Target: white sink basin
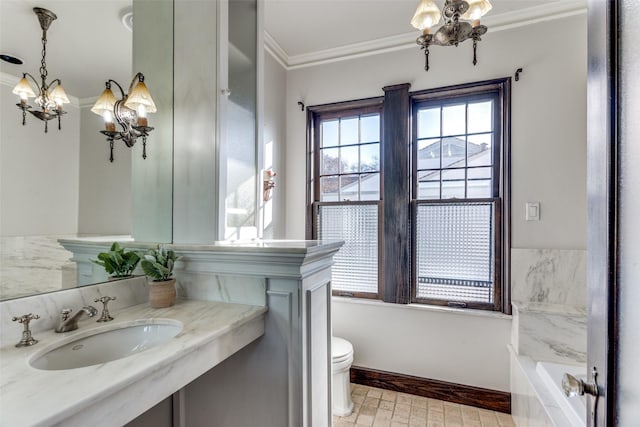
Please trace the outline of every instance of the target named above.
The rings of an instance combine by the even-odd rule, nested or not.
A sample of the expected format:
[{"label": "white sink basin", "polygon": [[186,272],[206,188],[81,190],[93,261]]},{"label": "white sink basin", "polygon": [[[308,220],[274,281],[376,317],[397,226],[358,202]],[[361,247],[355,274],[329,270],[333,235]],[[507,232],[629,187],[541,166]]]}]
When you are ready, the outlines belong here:
[{"label": "white sink basin", "polygon": [[47,370],[62,370],[80,368],[108,362],[129,356],[166,342],[180,333],[183,327],[181,322],[168,319],[155,319],[148,321],[139,321],[116,325],[111,328],[107,327],[85,333],[76,335],[56,344],[37,353],[29,360],[29,364],[36,369]]}]

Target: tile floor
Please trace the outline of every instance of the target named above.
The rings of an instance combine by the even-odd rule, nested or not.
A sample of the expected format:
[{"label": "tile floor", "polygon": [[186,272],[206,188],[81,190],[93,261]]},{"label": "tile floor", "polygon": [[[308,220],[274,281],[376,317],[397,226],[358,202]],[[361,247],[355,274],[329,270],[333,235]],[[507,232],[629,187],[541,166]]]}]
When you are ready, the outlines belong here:
[{"label": "tile floor", "polygon": [[458,404],[417,396],[374,388],[356,384],[352,384],[352,399],[354,403],[354,412],[348,417],[333,417],[333,427],[353,427],[362,426],[387,427],[516,427],[510,415]]}]

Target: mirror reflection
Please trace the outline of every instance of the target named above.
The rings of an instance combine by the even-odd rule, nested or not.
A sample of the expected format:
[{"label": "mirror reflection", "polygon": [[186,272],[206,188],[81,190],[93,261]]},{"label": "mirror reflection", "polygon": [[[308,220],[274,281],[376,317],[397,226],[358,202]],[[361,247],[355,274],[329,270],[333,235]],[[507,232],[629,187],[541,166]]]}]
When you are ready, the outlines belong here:
[{"label": "mirror reflection", "polygon": [[[134,36],[139,40],[157,39],[165,32],[169,41],[172,36],[172,1],[138,0],[100,0],[88,2],[65,0],[46,1],[4,0],[0,4],[0,53],[20,58],[22,65],[0,61],[0,261],[0,299],[51,291],[83,284],[70,254],[58,243],[58,239],[86,237],[109,241],[128,241],[132,233],[132,169],[144,174],[145,165],[135,166],[136,162],[142,162],[143,145],[140,138],[128,147],[119,139],[113,143],[113,162],[109,161],[110,147],[103,117],[90,112],[107,81],[117,81],[127,91],[129,83],[137,72],[146,75],[145,83],[158,106],[158,113],[149,116],[146,125],[156,128],[147,138],[148,169],[165,151],[153,147],[171,145],[172,131],[170,121],[171,67],[154,67],[154,56],[134,42]],[[44,121],[27,112],[23,126],[19,96],[11,92],[24,73],[30,73],[41,84],[43,44],[41,27],[33,7],[45,7],[55,15],[46,32],[46,64],[47,84],[58,78],[62,84],[69,102],[63,104],[59,130],[57,118],[49,121],[46,133]],[[135,10],[151,11],[145,17],[139,16],[137,27],[132,24]],[[171,190],[170,186],[157,192],[159,197],[171,200]],[[140,126],[140,111],[136,108],[134,125]],[[173,57],[164,47],[161,61]],[[28,101],[34,107],[35,96]],[[147,37],[144,32],[154,33]]]}]

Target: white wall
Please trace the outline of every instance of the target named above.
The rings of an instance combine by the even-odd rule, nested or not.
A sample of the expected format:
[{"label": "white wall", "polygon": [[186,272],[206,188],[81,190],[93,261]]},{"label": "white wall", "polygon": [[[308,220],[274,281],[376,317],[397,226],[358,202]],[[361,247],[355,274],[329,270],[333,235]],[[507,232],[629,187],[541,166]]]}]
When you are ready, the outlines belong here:
[{"label": "white wall", "polygon": [[[285,207],[286,175],[284,158],[285,154],[286,120],[286,70],[268,53],[264,55],[265,61],[264,67],[265,73],[264,80],[269,84],[265,84],[264,127],[263,139],[265,146],[265,160],[267,156],[266,151],[270,148],[272,152],[272,167],[277,174],[275,178],[276,186],[272,191],[272,199],[265,204],[265,222],[264,239],[280,239],[285,237]],[[265,163],[266,168],[271,165]]]},{"label": "white wall", "polygon": [[79,166],[78,234],[130,235],[131,231],[132,205],[131,180],[131,156],[140,154],[129,148],[121,141],[116,141],[114,145],[114,163],[109,162],[109,145],[105,136],[98,132],[104,128],[104,122],[101,117],[91,112],[92,104],[81,108]]},{"label": "white wall", "polygon": [[26,126],[22,126],[22,112],[14,105],[17,101],[10,85],[0,84],[0,99],[3,103],[0,107],[0,236],[20,236],[73,234],[77,233],[78,215],[78,198],[79,176],[78,169],[80,116],[78,108],[68,103],[65,107],[67,114],[62,117],[62,131],[57,129],[57,120],[49,121],[48,133],[44,134],[44,123],[28,113]]},{"label": "white wall", "polygon": [[[510,76],[521,66],[524,70],[519,81],[512,84],[512,247],[585,249],[586,208],[586,14],[575,16],[486,34],[479,46],[479,64],[473,68],[470,42],[455,48],[432,47],[431,52],[431,71],[423,72],[424,56],[418,47],[289,71],[287,76],[286,219],[286,238],[304,238],[305,206],[305,126],[306,114],[300,111],[297,101],[314,105],[383,95],[382,86],[408,82],[412,84],[411,91]],[[425,309],[417,311],[410,307],[382,307],[378,305],[360,305],[334,299],[334,331],[355,343],[355,364],[385,370],[502,390],[509,390],[509,367],[506,347],[509,342],[509,321],[501,318],[483,318]],[[539,201],[541,205],[541,222],[527,222],[523,218],[525,201]],[[402,347],[388,345],[395,342]],[[394,328],[383,326],[392,323]]]}]

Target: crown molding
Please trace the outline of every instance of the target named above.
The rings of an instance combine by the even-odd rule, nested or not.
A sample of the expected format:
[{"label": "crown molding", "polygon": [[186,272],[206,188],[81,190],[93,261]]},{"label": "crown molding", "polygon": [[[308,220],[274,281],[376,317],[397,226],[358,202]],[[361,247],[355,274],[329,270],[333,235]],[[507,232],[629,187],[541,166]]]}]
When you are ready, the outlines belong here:
[{"label": "crown molding", "polygon": [[277,42],[265,28],[264,33],[264,43],[265,49],[283,68],[288,69],[289,65],[289,57],[287,54]]},{"label": "crown molding", "polygon": [[[0,72],[0,84],[9,87],[13,88],[19,81],[20,77],[4,72]],[[67,97],[68,97],[71,105],[77,108],[82,108],[81,100],[67,93]]]},{"label": "crown molding", "polygon": [[[269,33],[265,32],[265,49],[287,70],[291,70],[347,60],[411,48],[415,48],[417,35],[415,31],[398,35],[356,43],[339,47],[297,55],[288,55]],[[555,20],[586,13],[587,9],[584,0],[573,0],[571,1],[559,1],[521,10],[490,16],[483,20],[483,24],[487,25],[492,33],[544,22]]]}]

